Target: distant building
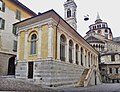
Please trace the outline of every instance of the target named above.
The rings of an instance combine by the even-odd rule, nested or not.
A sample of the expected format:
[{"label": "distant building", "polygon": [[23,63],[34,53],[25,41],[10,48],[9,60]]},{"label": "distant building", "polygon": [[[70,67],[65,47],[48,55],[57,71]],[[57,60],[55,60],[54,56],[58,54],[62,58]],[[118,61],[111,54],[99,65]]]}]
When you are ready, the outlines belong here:
[{"label": "distant building", "polygon": [[[49,86],[55,86],[72,84],[76,84],[76,86],[82,86],[95,85],[100,83],[100,79],[98,67],[98,55],[99,55],[98,51],[93,48],[90,44],[83,39],[79,33],[75,30],[76,28],[75,16],[72,16],[73,12],[74,14],[76,10],[76,5],[74,1],[75,0],[67,0],[64,5],[65,9],[65,19],[70,19],[67,22],[57,14],[54,10],[50,10],[34,17],[14,24],[18,29],[18,47],[17,56],[18,62],[16,68],[16,78],[19,78],[29,80],[37,84],[41,84]],[[69,26],[69,21],[73,22],[74,26],[70,23],[70,25]],[[73,6],[75,7],[71,7],[71,5]]]},{"label": "distant building", "polygon": [[120,82],[120,42],[119,44],[120,39],[117,37],[118,38],[113,38],[112,32],[110,28],[108,27],[107,23],[102,21],[100,18],[99,14],[97,14],[97,19],[95,20],[95,24],[93,24],[89,26],[90,30],[85,34],[87,34],[84,38],[98,51],[100,52],[100,56],[101,62],[99,62],[100,66],[101,73],[103,80],[103,82]]},{"label": "distant building", "polygon": [[31,18],[29,17],[36,15],[35,13],[21,3],[17,0],[0,0],[0,75],[14,75],[15,73],[15,68],[14,61],[16,56],[17,46],[16,32],[16,28],[12,25],[15,23],[27,18]]}]

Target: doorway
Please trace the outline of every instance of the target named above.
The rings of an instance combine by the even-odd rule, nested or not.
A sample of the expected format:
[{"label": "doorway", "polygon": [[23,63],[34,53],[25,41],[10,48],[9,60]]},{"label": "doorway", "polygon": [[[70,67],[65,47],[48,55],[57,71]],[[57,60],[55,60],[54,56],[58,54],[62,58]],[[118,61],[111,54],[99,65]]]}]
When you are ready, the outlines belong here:
[{"label": "doorway", "polygon": [[10,58],[9,57],[8,66],[8,75],[15,75],[15,56],[14,56]]},{"label": "doorway", "polygon": [[33,77],[33,62],[28,62],[28,78],[32,79]]},{"label": "doorway", "polygon": [[94,72],[95,74],[95,85],[97,85],[97,80],[96,71]]}]

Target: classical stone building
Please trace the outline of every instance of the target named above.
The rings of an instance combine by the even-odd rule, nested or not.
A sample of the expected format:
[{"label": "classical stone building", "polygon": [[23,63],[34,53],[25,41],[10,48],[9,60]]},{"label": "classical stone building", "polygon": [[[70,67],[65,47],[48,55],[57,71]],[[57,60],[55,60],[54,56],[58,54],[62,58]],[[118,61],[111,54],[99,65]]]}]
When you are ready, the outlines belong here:
[{"label": "classical stone building", "polygon": [[93,24],[89,26],[90,30],[88,31],[86,36],[84,37],[96,50],[100,52],[100,56],[101,62],[99,62],[100,66],[101,73],[103,80],[103,82],[120,82],[120,46],[119,39],[118,37],[113,39],[112,31],[111,30],[108,26],[106,22],[103,22],[100,18],[99,14],[97,14],[97,19],[95,20],[95,24]]},{"label": "classical stone building", "polygon": [[[67,0],[64,5],[65,9],[65,20],[53,10],[50,10],[34,17],[25,20],[14,24],[18,29],[17,33],[18,35],[18,39],[17,58],[18,62],[16,68],[16,78],[25,79],[29,81],[29,80],[37,84],[41,84],[49,86],[56,86],[63,85],[74,84],[77,86],[82,86],[95,85],[100,83],[100,77],[98,67],[98,55],[99,55],[98,51],[93,48],[89,43],[85,41],[77,31],[76,28],[76,16],[75,11],[76,13],[76,7],[77,7],[74,1],[75,0]],[[70,25],[68,24],[70,21]]]},{"label": "classical stone building", "polygon": [[16,54],[17,47],[17,43],[16,34],[15,27],[13,27],[13,24],[22,20],[30,17],[36,15],[35,13],[22,4],[17,0],[0,0],[0,75],[15,74],[15,67],[14,63]]}]

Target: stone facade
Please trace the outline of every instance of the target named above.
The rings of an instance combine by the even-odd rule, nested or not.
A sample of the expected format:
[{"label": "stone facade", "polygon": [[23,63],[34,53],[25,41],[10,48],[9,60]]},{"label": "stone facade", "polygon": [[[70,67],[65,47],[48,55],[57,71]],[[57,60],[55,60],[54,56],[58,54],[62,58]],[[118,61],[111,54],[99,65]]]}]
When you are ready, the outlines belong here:
[{"label": "stone facade", "polygon": [[[36,14],[34,13],[22,4],[18,1],[14,0],[10,1],[12,0],[2,0],[0,1],[1,5],[0,8],[1,9],[0,12],[0,19],[5,20],[0,23],[0,27],[5,26],[2,28],[0,28],[0,65],[1,63],[0,67],[1,65],[0,70],[0,75],[7,75],[8,73],[8,68],[9,60],[10,58],[15,56],[16,55],[17,45],[16,30],[12,30],[14,29],[13,24],[20,21],[21,20],[28,18]],[[19,10],[21,18],[20,19],[16,19],[16,11]],[[3,9],[2,11],[3,8],[2,9],[1,7],[4,7],[4,11]]]},{"label": "stone facade", "polygon": [[[119,71],[119,67],[118,67],[120,63],[120,47],[119,38],[118,38],[113,39],[112,32],[110,28],[108,26],[106,22],[102,22],[102,21],[99,16],[98,14],[97,16],[97,20],[96,18],[95,24],[93,24],[89,26],[90,30],[88,31],[86,36],[84,37],[96,50],[100,52],[100,64],[99,62],[100,66],[101,74],[103,78],[103,82],[120,82],[120,77],[118,76],[119,74],[118,69]],[[116,72],[114,71],[116,68]],[[118,39],[118,41],[116,40]],[[110,72],[112,73],[109,73]]]}]

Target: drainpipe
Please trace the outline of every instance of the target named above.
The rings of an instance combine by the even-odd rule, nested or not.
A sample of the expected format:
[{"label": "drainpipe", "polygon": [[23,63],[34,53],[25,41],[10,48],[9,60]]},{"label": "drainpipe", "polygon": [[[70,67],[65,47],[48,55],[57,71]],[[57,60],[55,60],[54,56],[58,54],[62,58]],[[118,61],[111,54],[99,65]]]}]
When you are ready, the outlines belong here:
[{"label": "drainpipe", "polygon": [[60,17],[56,26],[56,41],[55,48],[56,46],[55,55],[55,59],[57,59],[57,34],[58,28],[60,21]]}]

